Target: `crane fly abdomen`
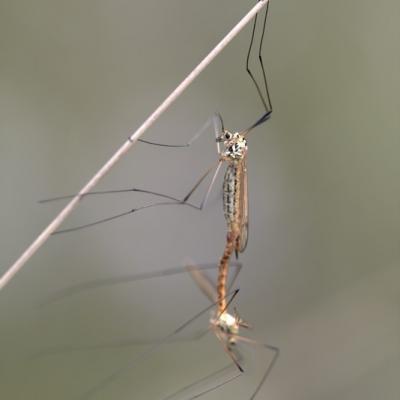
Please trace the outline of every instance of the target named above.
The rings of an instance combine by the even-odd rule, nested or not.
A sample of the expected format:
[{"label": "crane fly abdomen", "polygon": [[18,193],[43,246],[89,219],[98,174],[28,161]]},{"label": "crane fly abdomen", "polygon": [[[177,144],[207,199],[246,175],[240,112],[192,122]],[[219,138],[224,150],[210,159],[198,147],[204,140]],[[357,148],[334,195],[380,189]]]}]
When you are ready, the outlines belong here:
[{"label": "crane fly abdomen", "polygon": [[226,170],[224,178],[223,187],[223,203],[224,215],[227,222],[228,226],[238,221],[240,217],[239,197],[241,181],[240,183],[240,175],[238,167],[238,162],[232,161],[234,162],[229,163]]},{"label": "crane fly abdomen", "polygon": [[229,162],[225,173],[223,185],[223,204],[224,214],[228,227],[228,231],[232,231],[237,230],[236,244],[235,248],[236,252],[243,252],[246,248],[248,236],[247,232],[248,224],[248,208],[247,185],[246,157],[239,160],[234,160]]}]

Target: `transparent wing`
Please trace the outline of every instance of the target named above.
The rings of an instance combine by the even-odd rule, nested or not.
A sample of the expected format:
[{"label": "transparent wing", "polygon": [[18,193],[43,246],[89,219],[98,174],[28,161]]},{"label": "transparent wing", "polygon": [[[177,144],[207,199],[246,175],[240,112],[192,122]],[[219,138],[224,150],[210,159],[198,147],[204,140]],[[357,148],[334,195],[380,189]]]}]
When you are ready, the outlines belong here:
[{"label": "transparent wing", "polygon": [[199,288],[211,302],[217,302],[217,290],[215,285],[213,281],[205,274],[203,270],[199,269],[198,266],[192,262],[186,266],[188,272],[189,272]]}]

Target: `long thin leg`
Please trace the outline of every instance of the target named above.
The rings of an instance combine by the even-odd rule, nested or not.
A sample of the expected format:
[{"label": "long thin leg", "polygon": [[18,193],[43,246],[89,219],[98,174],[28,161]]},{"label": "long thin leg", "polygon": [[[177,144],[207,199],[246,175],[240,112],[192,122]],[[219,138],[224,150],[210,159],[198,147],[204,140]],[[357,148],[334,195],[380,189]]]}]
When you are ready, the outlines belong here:
[{"label": "long thin leg", "polygon": [[199,207],[193,206],[198,209],[201,210],[204,208],[206,204],[212,189],[214,185],[222,164],[223,160],[219,159],[216,168],[215,165],[214,165],[208,169],[204,175],[199,179],[193,187],[184,198],[182,201],[183,204],[187,204],[187,202],[199,186],[210,173],[215,167],[215,171],[212,179],[203,198],[200,203]]},{"label": "long thin leg", "polygon": [[268,106],[266,111],[272,111],[272,105],[268,86],[268,82],[267,82],[265,69],[262,56],[262,50],[263,44],[266,28],[266,24],[268,16],[269,6],[269,1],[268,3],[265,10],[265,11],[262,29],[261,37],[259,45],[258,56],[260,63],[262,71],[264,86],[267,98],[267,104]]},{"label": "long thin leg", "polygon": [[[198,210],[202,210],[205,206],[219,171],[222,164],[222,160],[218,160],[217,166],[213,165],[200,178],[189,192],[182,200],[169,196],[155,193],[155,192],[144,191],[136,188],[134,191],[154,194],[172,200],[168,202],[162,202],[154,203],[144,206],[132,209],[125,212],[114,215],[89,223],[55,231],[53,234],[54,235],[72,232],[88,228],[126,216],[145,209],[161,206],[180,205],[185,205]],[[206,192],[199,206],[188,202],[190,198],[196,190],[215,167],[215,172]]]},{"label": "long thin leg", "polygon": [[241,132],[247,133],[257,126],[262,124],[270,118],[272,111],[272,105],[269,92],[265,69],[262,56],[262,48],[265,34],[267,17],[269,8],[269,1],[266,7],[262,28],[261,36],[258,51],[258,57],[261,68],[263,80],[263,84],[265,92],[265,97],[253,73],[250,68],[250,57],[254,41],[256,29],[257,24],[258,14],[255,15],[249,47],[246,59],[246,70],[255,86],[261,101],[265,109],[265,113],[254,123],[248,128]]},{"label": "long thin leg", "polygon": [[215,126],[215,122],[216,118],[218,118],[217,114],[212,115],[214,116],[208,118],[207,120],[199,130],[190,138],[188,142],[181,144],[168,144],[151,141],[146,140],[142,139],[137,140],[143,143],[156,146],[174,148],[184,148],[189,147],[200,137],[205,133],[210,126],[211,125]]},{"label": "long thin leg", "polygon": [[266,96],[264,96],[260,87],[251,70],[249,65],[250,61],[250,57],[254,41],[257,23],[258,18],[258,14],[255,15],[249,47],[246,59],[246,70],[254,84],[256,88],[258,93],[266,112],[272,111],[272,106],[270,98],[266,76],[262,55],[262,49],[265,32],[269,6],[269,1],[266,7],[262,28],[262,30],[258,52],[258,57],[260,64],[262,72],[265,91]]},{"label": "long thin leg", "polygon": [[[92,196],[108,194],[115,194],[133,192],[148,194],[178,202],[182,201],[175,197],[161,193],[144,189],[133,187],[132,188],[120,189],[111,190],[95,191],[89,192],[83,195],[82,194],[82,198]],[[67,195],[50,198],[39,200],[41,204],[73,198],[76,194]]]},{"label": "long thin leg", "polygon": [[[193,389],[195,386],[205,382],[209,379],[214,377],[224,371],[232,368],[232,363],[218,370],[213,372],[202,378],[180,389],[167,397],[161,400],[172,400],[186,391]],[[231,382],[242,375],[241,373],[238,373],[233,376],[229,377],[215,385],[210,388],[204,390],[184,400],[191,400],[199,398],[204,395],[220,388]]]},{"label": "long thin leg", "polygon": [[117,214],[112,216],[97,220],[93,222],[73,227],[64,229],[58,230],[51,234],[54,235],[72,232],[91,227],[123,217],[145,209],[162,206],[179,205],[184,204],[191,207],[198,208],[197,206],[192,205],[189,203],[174,202],[162,202],[150,204],[142,207],[134,208],[125,212]]},{"label": "long thin leg", "polygon": [[[235,335],[235,339],[252,345],[261,346],[268,350],[272,351],[274,354],[272,359],[269,363],[260,381],[251,395],[247,400],[254,400],[271,372],[279,356],[279,348],[268,344],[260,343],[252,339],[243,336]],[[201,383],[221,372],[230,368],[230,366],[226,366],[221,369],[210,374],[188,385],[162,400],[170,400]],[[223,386],[237,378],[243,375],[244,371],[240,370],[240,372],[233,376],[228,378],[217,384],[190,397],[185,398],[185,400],[190,400],[199,398],[202,396]],[[238,360],[231,350],[227,348],[222,338],[217,335],[218,338],[224,346],[225,350],[232,359],[237,367],[241,368]]]},{"label": "long thin leg", "polygon": [[225,340],[221,337],[216,329],[214,329],[214,333],[222,345],[224,350],[227,354],[232,360],[241,373],[245,372],[244,371],[239,362],[239,360],[235,354],[233,352],[227,345]]},{"label": "long thin leg", "polygon": [[249,400],[253,400],[257,395],[268,377],[274,366],[279,356],[280,352],[278,347],[256,341],[252,339],[239,335],[235,335],[235,339],[249,344],[263,347],[273,352],[274,355],[271,361],[268,365],[266,370],[261,379],[259,383],[249,399]]}]

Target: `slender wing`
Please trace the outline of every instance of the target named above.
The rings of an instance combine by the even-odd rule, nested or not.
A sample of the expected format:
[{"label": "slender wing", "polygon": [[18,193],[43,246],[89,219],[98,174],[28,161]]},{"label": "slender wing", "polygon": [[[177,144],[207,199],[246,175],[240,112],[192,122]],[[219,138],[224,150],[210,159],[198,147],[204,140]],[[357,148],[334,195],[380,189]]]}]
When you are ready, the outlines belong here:
[{"label": "slender wing", "polygon": [[242,253],[246,248],[248,240],[248,226],[249,222],[248,199],[248,190],[247,167],[247,158],[245,157],[242,161],[241,165],[240,176],[241,181],[240,190],[240,203],[241,207],[240,214],[240,236],[238,242],[237,250]]},{"label": "slender wing", "polygon": [[191,276],[199,288],[206,296],[212,303],[216,302],[218,298],[216,289],[215,285],[207,275],[191,261],[186,267],[187,271],[191,274]]}]

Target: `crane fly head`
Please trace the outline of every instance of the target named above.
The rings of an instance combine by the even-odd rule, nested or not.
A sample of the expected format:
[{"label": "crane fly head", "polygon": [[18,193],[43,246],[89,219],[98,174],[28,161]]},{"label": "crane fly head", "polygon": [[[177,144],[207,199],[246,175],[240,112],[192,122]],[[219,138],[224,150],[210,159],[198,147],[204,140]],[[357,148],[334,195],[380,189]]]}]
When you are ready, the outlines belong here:
[{"label": "crane fly head", "polygon": [[235,160],[242,159],[246,155],[247,151],[247,141],[244,136],[244,135],[238,132],[233,133],[225,129],[221,135],[216,138],[217,142],[222,142],[224,146],[223,155],[226,159],[231,159]]}]

